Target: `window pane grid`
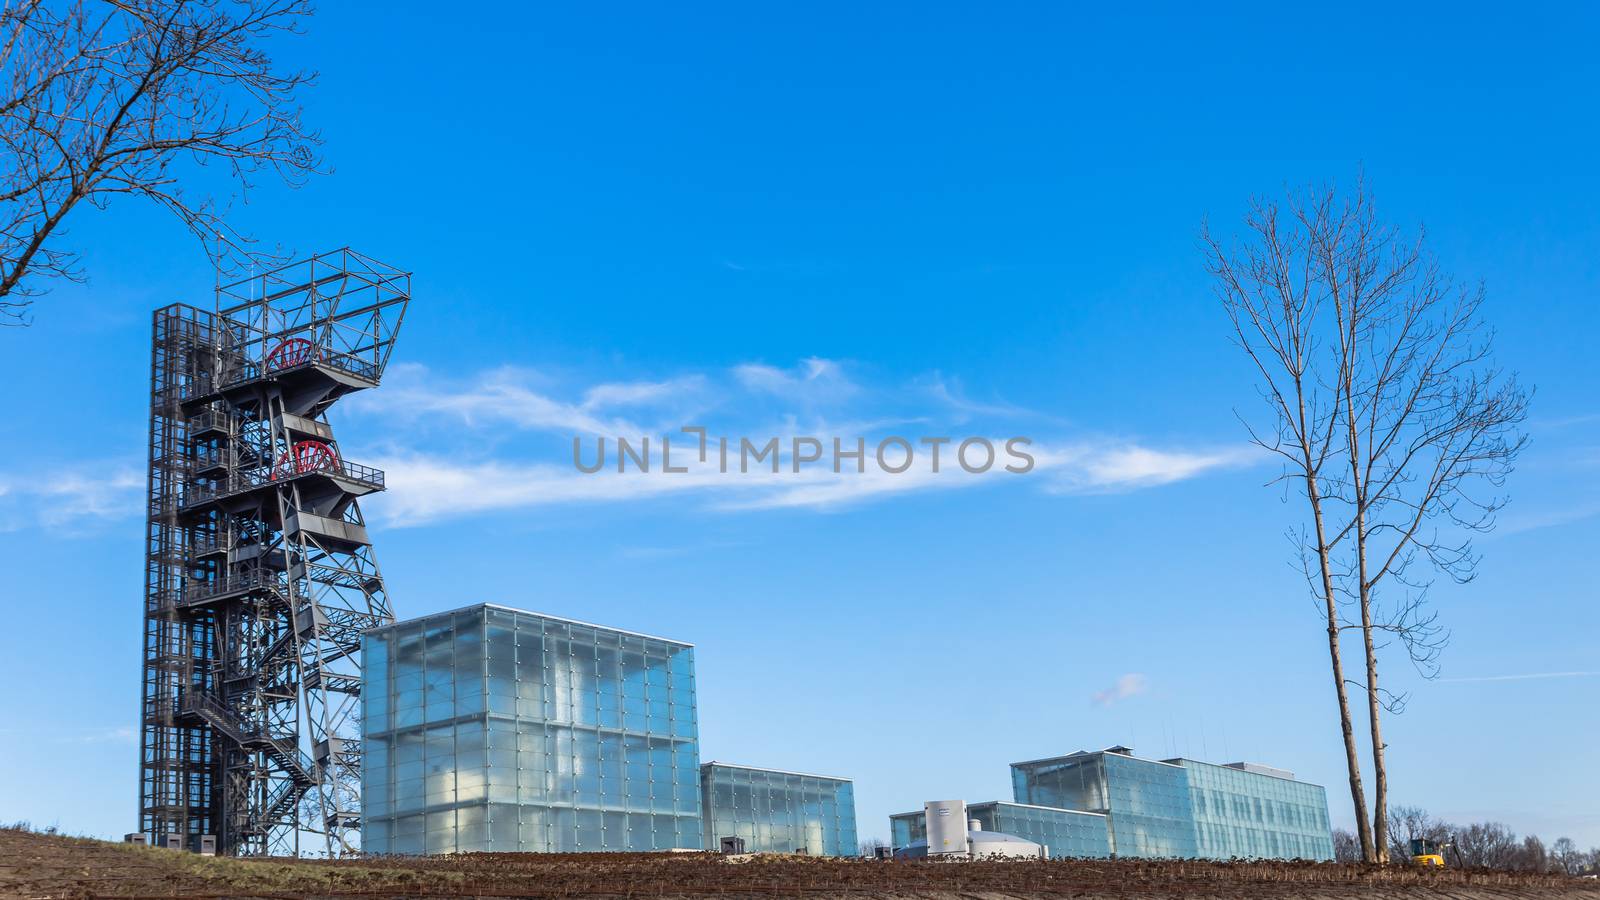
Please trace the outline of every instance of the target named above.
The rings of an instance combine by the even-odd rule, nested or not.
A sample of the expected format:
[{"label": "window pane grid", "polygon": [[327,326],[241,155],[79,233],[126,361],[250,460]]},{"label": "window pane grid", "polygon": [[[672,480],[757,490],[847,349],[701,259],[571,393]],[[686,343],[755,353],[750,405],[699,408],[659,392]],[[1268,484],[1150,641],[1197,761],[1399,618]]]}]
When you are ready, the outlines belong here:
[{"label": "window pane grid", "polygon": [[362,649],[368,674],[362,727],[371,764],[363,772],[365,848],[373,852],[545,851],[698,849],[701,843],[698,740],[691,646],[506,609],[482,606],[393,626],[365,636]]}]

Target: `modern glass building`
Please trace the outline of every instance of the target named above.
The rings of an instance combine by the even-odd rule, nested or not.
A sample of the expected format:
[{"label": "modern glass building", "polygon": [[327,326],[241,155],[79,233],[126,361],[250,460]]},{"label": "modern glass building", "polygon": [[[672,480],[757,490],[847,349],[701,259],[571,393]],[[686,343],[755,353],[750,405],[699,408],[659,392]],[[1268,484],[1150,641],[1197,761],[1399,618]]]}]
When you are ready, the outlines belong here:
[{"label": "modern glass building", "polygon": [[[967,804],[967,815],[981,824],[982,830],[1016,836],[1047,847],[1050,858],[1103,858],[1111,855],[1107,822],[1104,814],[999,801]],[[902,848],[927,838],[924,811],[891,815],[891,839],[893,847]]]},{"label": "modern glass building", "polygon": [[926,839],[926,828],[925,811],[917,811],[890,815],[891,835],[890,841],[893,848],[898,849],[907,847],[914,842]]},{"label": "modern glass building", "polygon": [[1199,855],[1210,858],[1263,857],[1333,860],[1333,850],[1325,790],[1322,786],[1296,781],[1290,772],[1242,763],[1217,765],[1186,759],[1171,760],[1186,769],[1196,826]]},{"label": "modern glass building", "polygon": [[742,837],[747,852],[805,852],[813,855],[852,856],[858,852],[853,785],[849,779],[748,767],[712,761],[701,766],[700,775],[704,816],[703,844],[715,850],[723,837]]},{"label": "modern glass building", "polygon": [[489,604],[482,604],[371,630],[363,638],[363,850],[380,853],[434,853],[483,850],[522,851],[654,850],[701,847],[699,761],[692,645]]},{"label": "modern glass building", "polygon": [[1187,770],[1180,765],[1134,757],[1126,747],[1093,752],[1082,751],[1067,756],[1012,764],[1014,796],[1017,803],[1104,813],[1108,816],[1111,850],[1119,857],[1195,857],[1200,856]]}]

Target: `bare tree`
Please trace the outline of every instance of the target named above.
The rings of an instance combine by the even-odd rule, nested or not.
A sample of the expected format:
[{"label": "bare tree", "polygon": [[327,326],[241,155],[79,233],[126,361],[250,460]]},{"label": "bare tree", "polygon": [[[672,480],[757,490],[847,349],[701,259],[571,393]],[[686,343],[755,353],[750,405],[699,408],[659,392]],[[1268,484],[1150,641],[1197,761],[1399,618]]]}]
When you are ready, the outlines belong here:
[{"label": "bare tree", "polygon": [[198,238],[219,267],[232,268],[262,255],[250,239],[223,221],[224,208],[208,190],[191,197],[181,183],[216,185],[220,180],[198,170],[215,163],[241,199],[259,173],[270,172],[293,186],[318,169],[318,136],[302,127],[295,94],[312,79],[311,73],[279,70],[262,47],[275,34],[296,33],[311,11],[308,0],[6,0],[0,11],[0,67],[6,86],[0,105],[0,325],[28,324],[32,302],[51,278],[82,279],[77,253],[61,244],[66,217],[83,202],[102,209],[120,194],[142,197],[173,213]]},{"label": "bare tree", "polygon": [[1261,393],[1272,409],[1271,429],[1249,428],[1252,442],[1282,459],[1281,483],[1298,487],[1308,503],[1312,527],[1309,535],[1302,527],[1291,532],[1324,620],[1333,684],[1362,859],[1376,859],[1341,653],[1341,626],[1333,540],[1322,508],[1332,465],[1336,464],[1337,397],[1318,374],[1319,332],[1325,328],[1324,299],[1315,279],[1307,237],[1280,223],[1280,209],[1274,204],[1255,203],[1246,223],[1257,239],[1230,250],[1206,230],[1203,235],[1208,252],[1208,266],[1233,327],[1235,342],[1246,352],[1262,380]]},{"label": "bare tree", "polygon": [[[1273,428],[1250,428],[1252,440],[1284,461],[1283,479],[1306,497],[1313,529],[1291,532],[1325,625],[1363,854],[1378,863],[1389,859],[1387,779],[1381,714],[1402,710],[1406,696],[1384,690],[1379,681],[1379,649],[1397,642],[1424,677],[1434,677],[1447,634],[1424,603],[1438,573],[1461,583],[1472,579],[1478,564],[1469,536],[1491,529],[1505,498],[1498,493],[1526,440],[1517,429],[1526,416],[1529,395],[1491,362],[1492,333],[1480,317],[1483,290],[1457,287],[1425,251],[1421,234],[1410,238],[1379,222],[1369,196],[1360,185],[1346,198],[1330,188],[1291,196],[1284,206],[1257,201],[1247,221],[1252,238],[1232,249],[1205,233],[1210,266],[1239,343],[1260,373],[1273,418]],[[1369,829],[1338,633],[1356,630],[1362,640],[1364,680],[1348,682],[1365,694],[1373,778],[1373,802]]]},{"label": "bare tree", "polygon": [[1517,855],[1516,868],[1526,871],[1543,872],[1550,870],[1550,861],[1548,852],[1542,840],[1536,835],[1528,835],[1524,839]]},{"label": "bare tree", "polygon": [[1512,868],[1517,859],[1520,849],[1515,834],[1505,824],[1494,822],[1474,823],[1457,831],[1451,851],[1452,862],[1458,866],[1503,869]]},{"label": "bare tree", "polygon": [[1335,828],[1332,832],[1332,838],[1334,857],[1335,861],[1347,863],[1354,862],[1362,862],[1364,858],[1360,844],[1355,835],[1349,831],[1341,828]]},{"label": "bare tree", "polygon": [[[1600,856],[1600,849],[1582,852],[1570,838],[1562,837],[1553,842],[1548,849],[1540,837],[1531,834],[1521,838],[1505,825],[1497,822],[1480,822],[1460,827],[1432,817],[1426,810],[1415,806],[1397,805],[1389,810],[1390,855],[1393,859],[1409,856],[1409,841],[1414,838],[1427,838],[1447,844],[1445,853],[1450,866],[1479,867],[1509,871],[1552,872],[1579,876],[1589,871],[1591,861]],[[1335,858],[1341,861],[1359,861],[1361,857],[1353,835],[1340,829],[1334,831]]]},{"label": "bare tree", "polygon": [[[1407,240],[1397,229],[1380,225],[1369,197],[1360,189],[1343,201],[1329,190],[1313,197],[1299,211],[1338,326],[1340,425],[1349,477],[1332,479],[1332,494],[1343,500],[1353,552],[1345,590],[1356,599],[1363,645],[1374,776],[1374,842],[1385,859],[1387,783],[1381,712],[1401,710],[1406,698],[1380,688],[1377,655],[1379,635],[1397,640],[1423,675],[1433,677],[1446,634],[1423,604],[1436,572],[1463,583],[1475,577],[1477,559],[1469,534],[1491,529],[1505,498],[1497,494],[1526,440],[1517,427],[1526,417],[1528,397],[1514,379],[1494,366],[1491,355],[1492,333],[1479,316],[1484,290],[1457,288],[1423,249],[1422,234]],[[1398,587],[1384,602],[1377,591],[1387,579]]]},{"label": "bare tree", "polygon": [[1389,842],[1389,855],[1391,859],[1404,860],[1410,857],[1410,842],[1414,839],[1425,839],[1441,842],[1449,839],[1451,830],[1448,824],[1433,818],[1427,811],[1419,807],[1399,805],[1389,808],[1387,833]]},{"label": "bare tree", "polygon": [[1554,841],[1550,850],[1550,857],[1556,869],[1567,875],[1577,875],[1582,871],[1584,863],[1584,854],[1578,850],[1574,841],[1569,837],[1563,836]]}]

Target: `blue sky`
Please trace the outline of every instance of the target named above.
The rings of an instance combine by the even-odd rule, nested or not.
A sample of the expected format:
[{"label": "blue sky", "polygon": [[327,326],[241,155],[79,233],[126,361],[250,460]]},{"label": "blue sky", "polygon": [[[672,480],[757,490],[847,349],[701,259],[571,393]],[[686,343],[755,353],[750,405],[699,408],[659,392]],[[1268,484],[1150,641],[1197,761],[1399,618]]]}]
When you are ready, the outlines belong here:
[{"label": "blue sky", "polygon": [[[1435,683],[1391,662],[1389,683],[1414,691],[1409,711],[1387,724],[1393,798],[1453,819],[1500,819],[1518,831],[1600,845],[1594,694],[1600,665],[1592,554],[1600,532],[1600,411],[1593,349],[1600,271],[1592,12],[1364,9],[1333,16],[1269,7],[1223,14],[1150,9],[1129,17],[1028,6],[611,7],[556,11],[511,4],[447,18],[418,6],[329,4],[282,56],[323,72],[304,104],[335,172],[296,192],[263,186],[237,214],[239,227],[305,252],[347,245],[414,272],[414,296],[386,386],[332,413],[346,456],[387,468],[392,491],[366,506],[395,606],[406,617],[488,600],[696,642],[703,758],[854,776],[862,834],[887,836],[886,816],[934,797],[1006,798],[1009,762],[1122,742],[1146,755],[1268,762],[1328,786],[1335,824],[1351,824],[1322,635],[1281,533],[1296,519],[1233,415],[1259,403],[1202,268],[1200,224],[1233,232],[1251,195],[1364,172],[1387,219],[1422,226],[1449,272],[1486,285],[1502,361],[1538,389],[1526,452],[1476,582],[1435,595],[1454,637]],[[67,241],[84,250],[90,281],[43,298],[33,329],[0,331],[0,378],[10,389],[0,434],[0,567],[8,626],[0,649],[0,816],[108,836],[134,827],[149,311],[171,301],[210,303],[211,273],[179,225],[142,206],[78,211]],[[1030,435],[1049,461],[1027,476],[773,482],[592,478],[571,471],[571,438],[602,428],[658,430],[690,423],[725,433]],[[933,658],[955,657],[969,674],[936,699],[921,693]]]}]

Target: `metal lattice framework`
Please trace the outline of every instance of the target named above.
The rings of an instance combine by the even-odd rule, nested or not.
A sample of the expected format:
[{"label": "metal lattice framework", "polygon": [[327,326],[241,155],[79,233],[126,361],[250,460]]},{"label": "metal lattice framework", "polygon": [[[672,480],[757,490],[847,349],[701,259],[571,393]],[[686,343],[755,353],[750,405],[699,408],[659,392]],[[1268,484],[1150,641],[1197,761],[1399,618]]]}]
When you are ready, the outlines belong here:
[{"label": "metal lattice framework", "polygon": [[236,855],[299,855],[302,839],[320,835],[329,854],[353,851],[360,841],[359,646],[361,631],[394,620],[357,500],[384,487],[383,472],[348,461],[334,438],[325,413],[342,395],[379,384],[409,300],[410,275],[343,248],[219,288],[214,312],[176,303],[154,315],[141,760],[140,829],[157,845],[173,834],[194,847],[200,835],[216,835],[218,852]]}]

